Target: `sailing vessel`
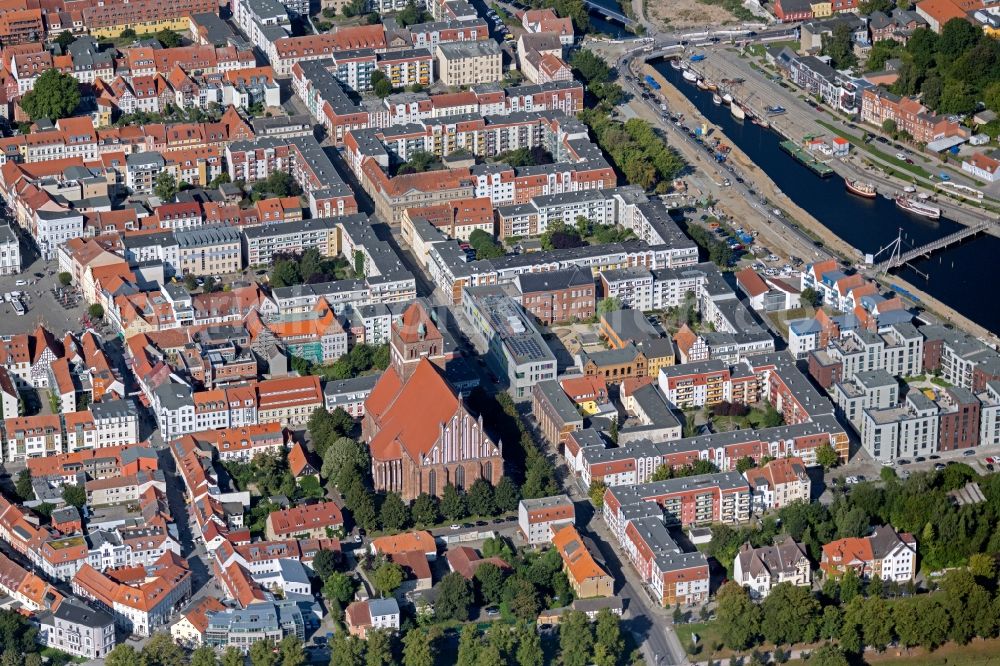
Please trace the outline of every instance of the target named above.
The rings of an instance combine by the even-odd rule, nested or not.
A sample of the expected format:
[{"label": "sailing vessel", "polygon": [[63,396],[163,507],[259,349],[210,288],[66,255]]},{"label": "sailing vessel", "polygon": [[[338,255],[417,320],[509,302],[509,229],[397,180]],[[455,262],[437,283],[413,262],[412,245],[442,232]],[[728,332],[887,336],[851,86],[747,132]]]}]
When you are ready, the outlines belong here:
[{"label": "sailing vessel", "polygon": [[936,220],[941,218],[941,209],[937,207],[907,196],[896,196],[895,201],[896,205],[902,209],[913,214]]},{"label": "sailing vessel", "polygon": [[877,194],[877,191],[874,185],[870,182],[851,179],[845,179],[845,186],[848,191],[858,196],[866,198],[876,198]]}]

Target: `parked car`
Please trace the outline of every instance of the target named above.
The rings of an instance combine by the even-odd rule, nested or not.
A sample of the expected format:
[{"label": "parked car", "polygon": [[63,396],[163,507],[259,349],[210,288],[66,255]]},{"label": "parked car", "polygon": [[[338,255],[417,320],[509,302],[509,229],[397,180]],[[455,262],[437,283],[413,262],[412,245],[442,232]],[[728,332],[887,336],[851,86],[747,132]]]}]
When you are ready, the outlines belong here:
[{"label": "parked car", "polygon": [[977,455],[976,454],[975,450],[968,450],[964,451],[962,455],[966,457]]},{"label": "parked car", "polygon": [[941,463],[937,463],[933,466],[936,471],[940,471],[944,469],[945,469],[945,465]]}]

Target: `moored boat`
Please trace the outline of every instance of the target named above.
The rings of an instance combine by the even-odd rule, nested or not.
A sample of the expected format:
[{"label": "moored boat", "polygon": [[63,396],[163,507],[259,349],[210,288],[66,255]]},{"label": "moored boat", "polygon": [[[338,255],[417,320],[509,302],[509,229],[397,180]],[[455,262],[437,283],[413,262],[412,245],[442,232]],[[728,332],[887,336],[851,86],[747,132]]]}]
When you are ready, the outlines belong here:
[{"label": "moored boat", "polygon": [[688,69],[685,69],[682,74],[682,77],[687,81],[693,83],[697,82],[700,78],[695,73]]},{"label": "moored boat", "polygon": [[926,203],[907,196],[896,196],[895,201],[896,205],[902,209],[913,214],[936,220],[941,218],[941,209]]},{"label": "moored boat", "polygon": [[681,70],[682,69],[681,62],[679,59],[671,59],[670,61],[670,65],[673,69],[677,70]]},{"label": "moored boat", "polygon": [[722,98],[716,93],[715,92],[712,96],[712,100],[715,105],[721,105],[722,101]]},{"label": "moored boat", "polygon": [[729,93],[727,91],[722,97],[723,102],[726,104],[732,104],[733,100],[733,96]]},{"label": "moored boat", "polygon": [[708,90],[709,88],[708,83],[707,85],[703,78],[698,78],[696,82],[696,86],[701,90]]},{"label": "moored boat", "polygon": [[877,191],[875,187],[871,182],[849,179],[845,179],[845,186],[848,191],[858,196],[866,198],[875,198],[877,195]]},{"label": "moored boat", "polygon": [[746,118],[746,114],[743,108],[735,101],[731,103],[730,108],[732,116],[736,118],[741,120]]}]

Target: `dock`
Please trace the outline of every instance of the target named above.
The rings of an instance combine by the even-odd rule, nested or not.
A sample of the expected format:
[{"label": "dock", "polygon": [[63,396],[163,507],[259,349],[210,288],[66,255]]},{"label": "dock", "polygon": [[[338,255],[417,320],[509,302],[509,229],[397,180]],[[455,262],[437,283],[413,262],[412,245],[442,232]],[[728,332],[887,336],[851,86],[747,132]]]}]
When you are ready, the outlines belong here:
[{"label": "dock", "polygon": [[779,144],[782,149],[817,175],[824,178],[834,175],[834,170],[829,166],[817,159],[795,143],[789,140],[785,140]]}]

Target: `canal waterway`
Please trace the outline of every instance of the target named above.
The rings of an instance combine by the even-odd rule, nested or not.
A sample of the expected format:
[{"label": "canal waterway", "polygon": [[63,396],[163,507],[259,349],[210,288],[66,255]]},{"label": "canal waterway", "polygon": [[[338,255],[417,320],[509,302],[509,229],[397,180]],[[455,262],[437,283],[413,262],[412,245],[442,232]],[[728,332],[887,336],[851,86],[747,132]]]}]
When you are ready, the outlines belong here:
[{"label": "canal waterway", "polygon": [[[948,219],[933,221],[904,212],[887,198],[865,199],[848,193],[840,176],[820,178],[779,148],[781,135],[746,121],[735,120],[726,105],[716,106],[712,101],[710,92],[700,90],[686,81],[664,61],[653,63],[657,70],[697,107],[703,116],[716,125],[797,205],[808,212],[832,232],[863,253],[874,253],[894,241],[902,229],[904,249],[921,245],[959,230],[963,225]],[[1000,276],[1000,238],[985,234],[915,262],[897,271],[901,278],[993,332],[1000,333],[1000,310],[988,287]],[[688,126],[697,126],[693,118]],[[887,258],[888,251],[879,258]]]},{"label": "canal waterway", "polygon": [[[620,39],[633,36],[620,23],[613,21],[609,21],[595,11],[591,11],[589,14],[590,23],[594,31],[608,36],[614,39]],[[597,4],[616,12],[622,12],[621,6],[618,0],[592,0]]]}]

